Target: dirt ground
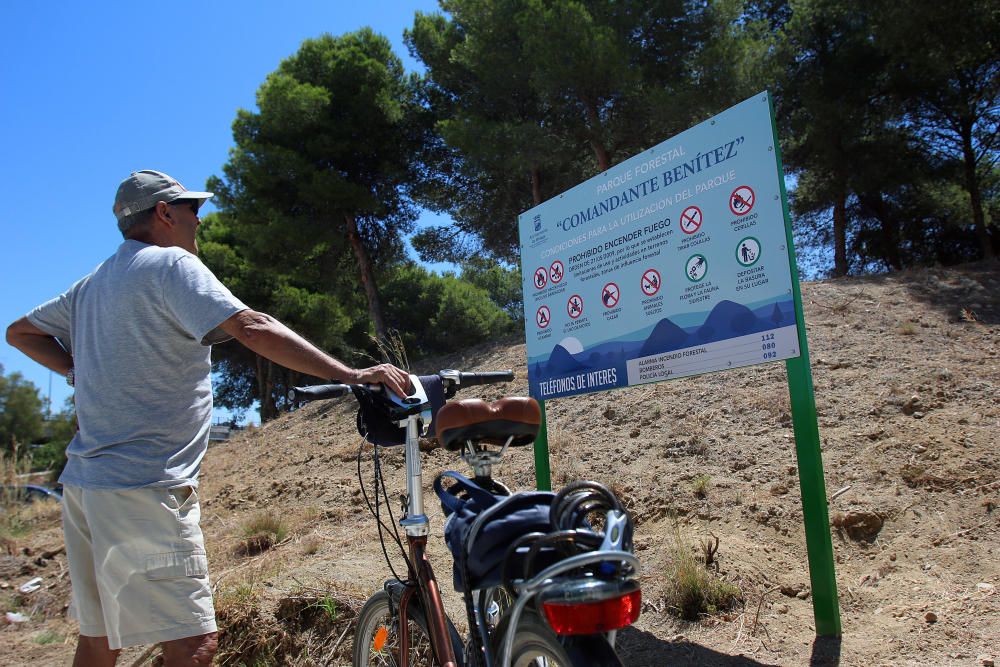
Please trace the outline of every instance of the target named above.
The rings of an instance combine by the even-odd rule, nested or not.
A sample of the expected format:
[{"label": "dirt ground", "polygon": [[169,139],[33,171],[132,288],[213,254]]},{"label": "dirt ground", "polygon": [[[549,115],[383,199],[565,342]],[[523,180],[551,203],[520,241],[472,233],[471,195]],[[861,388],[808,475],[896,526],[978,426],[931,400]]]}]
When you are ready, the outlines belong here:
[{"label": "dirt ground", "polygon": [[[780,363],[547,403],[554,487],[582,477],[604,481],[619,492],[636,519],[636,546],[643,563],[643,611],[637,623],[618,637],[625,664],[636,667],[676,665],[988,665],[1000,658],[1000,453],[1000,269],[982,264],[803,284],[803,293],[826,478],[843,633],[841,640],[816,640],[785,366]],[[312,405],[210,448],[203,468],[200,498],[225,642],[243,648],[246,664],[347,664],[353,613],[389,575],[376,529],[358,488],[353,404],[346,400]],[[0,560],[0,606],[32,615],[29,622],[0,627],[0,664],[70,664],[76,630],[65,618],[68,586],[56,513],[34,517],[33,530],[7,538]],[[717,575],[740,586],[744,601],[733,610],[689,623],[669,613],[664,575],[678,537],[692,549],[714,534],[719,539]],[[415,365],[414,371],[516,369],[514,385],[465,391],[487,399],[526,392],[525,345],[512,339]],[[428,487],[437,471],[465,466],[452,453],[430,447],[424,459],[424,481],[432,525],[431,551],[452,618],[464,629],[461,597],[450,588],[450,562],[440,534],[443,518]],[[271,549],[248,548],[243,531],[250,519],[269,509],[288,529]],[[516,489],[533,486],[532,452],[518,449],[494,474]],[[404,472],[398,450],[383,455],[384,474],[401,488]],[[44,577],[41,590],[24,596],[14,589],[32,576]],[[128,651],[119,664],[140,663],[144,647]],[[363,479],[371,486],[371,463],[366,459]],[[336,613],[318,614],[333,598]]]}]

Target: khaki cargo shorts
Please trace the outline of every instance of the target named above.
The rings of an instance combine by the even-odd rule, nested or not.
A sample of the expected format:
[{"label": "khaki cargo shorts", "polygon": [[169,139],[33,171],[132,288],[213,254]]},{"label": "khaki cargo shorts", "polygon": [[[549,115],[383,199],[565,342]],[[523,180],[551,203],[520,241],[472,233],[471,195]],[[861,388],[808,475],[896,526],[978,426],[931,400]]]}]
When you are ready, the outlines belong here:
[{"label": "khaki cargo shorts", "polygon": [[174,489],[144,488],[120,491],[83,489],[67,485],[64,489],[62,507],[64,532],[72,587],[72,599],[69,614],[80,622],[80,635],[95,637],[107,636],[111,649],[161,642],[215,632],[216,626],[203,537],[199,524],[200,508],[196,491],[191,486]]}]

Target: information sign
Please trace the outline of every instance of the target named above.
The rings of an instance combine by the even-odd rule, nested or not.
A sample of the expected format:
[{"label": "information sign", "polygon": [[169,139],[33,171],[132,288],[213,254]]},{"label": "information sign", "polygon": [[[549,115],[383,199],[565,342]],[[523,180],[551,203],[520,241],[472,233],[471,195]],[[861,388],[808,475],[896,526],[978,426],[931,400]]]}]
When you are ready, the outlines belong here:
[{"label": "information sign", "polygon": [[768,95],[763,92],[522,214],[520,230],[530,394],[542,400],[793,358],[800,354],[774,130]]}]

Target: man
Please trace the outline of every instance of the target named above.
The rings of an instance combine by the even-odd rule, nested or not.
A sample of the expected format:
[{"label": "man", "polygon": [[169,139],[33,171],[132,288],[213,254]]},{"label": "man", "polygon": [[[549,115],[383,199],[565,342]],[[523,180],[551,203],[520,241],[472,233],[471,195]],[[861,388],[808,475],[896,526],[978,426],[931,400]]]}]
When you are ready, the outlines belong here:
[{"label": "man", "polygon": [[73,593],[72,608],[81,625],[74,666],[114,665],[121,647],[162,642],[165,665],[209,665],[217,648],[217,635],[196,491],[200,463],[206,450],[211,418],[210,346],[234,337],[254,352],[288,368],[315,376],[353,383],[381,383],[402,396],[410,386],[407,373],[389,364],[357,370],[327,355],[270,316],[250,309],[230,293],[197,258],[198,207],[214,194],[188,191],[176,180],[157,171],[137,171],[119,185],[113,210],[125,240],[114,255],[60,296],[39,306],[7,328],[7,341],[39,363],[65,376],[74,387],[79,430],[67,448],[68,463],[60,480],[64,486],[63,520]]}]

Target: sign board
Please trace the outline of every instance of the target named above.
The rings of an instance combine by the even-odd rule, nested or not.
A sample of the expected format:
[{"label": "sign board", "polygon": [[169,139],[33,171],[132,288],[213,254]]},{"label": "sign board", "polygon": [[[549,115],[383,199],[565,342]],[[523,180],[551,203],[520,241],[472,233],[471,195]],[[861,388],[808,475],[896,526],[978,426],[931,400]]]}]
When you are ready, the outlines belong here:
[{"label": "sign board", "polygon": [[782,192],[769,97],[763,92],[522,214],[519,221],[530,393],[537,399],[548,399],[793,358],[800,354]]}]

